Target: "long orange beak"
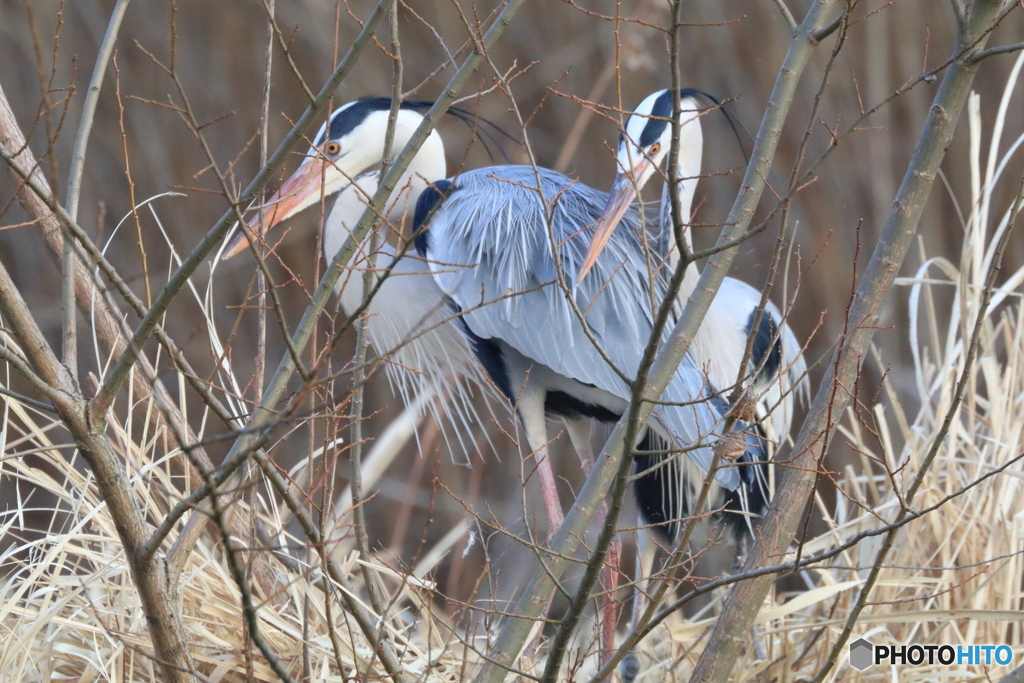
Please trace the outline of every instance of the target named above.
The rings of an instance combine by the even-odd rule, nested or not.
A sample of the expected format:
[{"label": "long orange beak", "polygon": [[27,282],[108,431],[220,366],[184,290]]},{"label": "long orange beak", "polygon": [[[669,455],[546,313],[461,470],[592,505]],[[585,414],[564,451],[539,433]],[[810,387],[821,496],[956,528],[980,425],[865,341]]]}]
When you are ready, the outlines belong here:
[{"label": "long orange beak", "polygon": [[582,281],[596,262],[622,217],[636,197],[637,189],[634,183],[634,178],[643,178],[647,167],[651,162],[646,158],[637,163],[632,174],[618,173],[614,180],[608,201],[602,214],[595,224],[594,235],[577,278],[577,285]]},{"label": "long orange beak", "polygon": [[261,242],[270,229],[317,201],[320,197],[324,167],[327,162],[321,158],[312,158],[304,162],[267,202],[250,222],[242,228],[225,250],[222,259],[227,260],[245,249],[249,242],[244,232],[248,231],[252,240]]}]

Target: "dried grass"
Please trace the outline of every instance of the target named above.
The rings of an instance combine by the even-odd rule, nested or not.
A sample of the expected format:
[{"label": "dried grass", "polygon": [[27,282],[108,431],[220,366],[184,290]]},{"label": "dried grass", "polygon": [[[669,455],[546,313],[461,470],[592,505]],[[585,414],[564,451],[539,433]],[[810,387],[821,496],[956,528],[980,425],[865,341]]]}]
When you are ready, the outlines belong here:
[{"label": "dried grass", "polygon": [[[151,659],[145,622],[113,523],[73,446],[53,442],[50,434],[63,432],[56,418],[12,400],[6,400],[3,414],[2,475],[17,482],[18,490],[35,490],[3,515],[0,536],[19,539],[0,554],[4,576],[0,586],[0,678],[7,680],[160,680]],[[196,663],[209,681],[238,680],[246,674],[241,603],[220,544],[201,538],[183,574],[180,590],[181,616],[191,640]],[[343,680],[327,630],[321,574],[314,566],[301,574],[289,574],[278,564],[267,574],[254,577],[262,604],[260,612],[262,633],[290,670],[300,671],[305,646],[315,680]],[[419,679],[446,681],[456,679],[459,664],[443,643],[443,625],[435,622],[429,605],[431,584],[374,564],[369,568],[391,592],[392,604],[386,623],[395,641],[403,645],[403,663]],[[185,478],[179,475],[182,456],[165,433],[131,439],[127,423],[119,435],[125,461],[134,468],[133,488],[154,521],[162,517],[184,491]],[[354,625],[349,625],[339,605],[333,607],[343,667],[376,673],[371,651]],[[361,574],[348,536],[333,548],[356,585]],[[253,659],[255,680],[278,680],[258,654]],[[282,528],[284,521],[265,508],[259,516],[269,528]],[[289,548],[304,548],[303,540],[282,533],[279,542]],[[25,516],[48,513],[50,522],[37,533],[38,526]],[[155,408],[147,402],[132,407],[137,416]],[[47,493],[54,498],[41,507],[30,498],[43,498]]]}]

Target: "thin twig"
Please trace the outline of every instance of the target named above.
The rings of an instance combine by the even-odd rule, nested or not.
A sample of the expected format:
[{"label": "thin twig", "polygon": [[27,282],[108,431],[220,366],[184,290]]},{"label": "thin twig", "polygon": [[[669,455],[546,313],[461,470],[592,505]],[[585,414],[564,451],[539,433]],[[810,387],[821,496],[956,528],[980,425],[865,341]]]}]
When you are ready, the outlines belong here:
[{"label": "thin twig", "polygon": [[[37,390],[52,402],[61,399],[57,391],[34,371],[28,362],[5,345],[0,345],[0,359],[12,366],[17,373]],[[56,410],[56,409],[50,406],[50,410]]]},{"label": "thin twig", "polygon": [[[118,0],[112,11],[105,36],[99,50],[91,79],[87,90],[71,162],[66,200],[69,215],[76,220],[78,209],[86,152],[106,68],[110,61],[114,46],[129,0]],[[77,377],[77,317],[75,276],[76,272],[75,255],[70,242],[66,241],[64,246],[62,278],[62,331],[63,341],[62,358],[72,377]]]},{"label": "thin twig", "polygon": [[795,33],[798,27],[798,24],[786,3],[785,0],[773,0],[781,13],[789,28],[791,34]]},{"label": "thin twig", "polygon": [[[0,394],[13,400],[33,407],[46,412],[53,414],[57,413],[56,409],[50,404],[39,401],[0,386]],[[0,354],[3,353],[3,347],[0,347]],[[6,355],[3,360],[8,360]]]},{"label": "thin twig", "polygon": [[1024,49],[1024,42],[1012,44],[986,49],[975,54],[972,60],[973,63],[977,63],[991,56],[1015,52]]}]

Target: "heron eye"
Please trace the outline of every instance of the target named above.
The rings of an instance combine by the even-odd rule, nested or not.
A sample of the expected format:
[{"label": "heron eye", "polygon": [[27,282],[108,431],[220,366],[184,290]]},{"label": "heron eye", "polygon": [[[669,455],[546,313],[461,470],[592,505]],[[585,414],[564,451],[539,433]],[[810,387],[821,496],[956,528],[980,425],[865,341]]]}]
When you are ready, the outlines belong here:
[{"label": "heron eye", "polygon": [[660,151],[661,147],[660,143],[653,143],[648,149],[649,155],[656,155]]},{"label": "heron eye", "polygon": [[337,155],[340,151],[340,144],[336,141],[331,140],[327,142],[324,148],[326,154],[332,156]]}]

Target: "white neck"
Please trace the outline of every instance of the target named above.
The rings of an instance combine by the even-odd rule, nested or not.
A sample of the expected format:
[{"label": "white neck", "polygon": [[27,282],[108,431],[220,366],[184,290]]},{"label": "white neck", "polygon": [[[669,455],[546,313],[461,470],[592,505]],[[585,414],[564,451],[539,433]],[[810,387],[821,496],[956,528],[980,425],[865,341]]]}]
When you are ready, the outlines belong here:
[{"label": "white neck", "polygon": [[[396,185],[396,189],[389,200],[387,213],[388,219],[394,222],[403,222],[407,216],[410,220],[417,200],[422,191],[431,183],[445,178],[447,174],[444,147],[440,136],[436,131],[432,132],[413,158]],[[408,142],[417,126],[401,128],[402,136],[396,126],[392,159],[396,159]]]},{"label": "white neck", "polygon": [[[444,148],[439,134],[434,130],[414,157],[396,185],[396,189],[388,201],[386,213],[389,223],[399,229],[407,219],[411,220],[417,199],[428,183],[445,178],[446,168]],[[360,174],[355,183],[348,185],[341,190],[324,224],[324,253],[330,259],[341,248],[362,215],[378,186],[378,172]],[[393,159],[397,156],[407,143],[416,127],[396,127]],[[385,238],[389,231],[385,228]],[[380,163],[379,157],[374,163]]]},{"label": "white neck", "polygon": [[[700,122],[696,111],[690,112],[683,110],[683,122],[680,128],[680,145],[676,176],[679,180],[677,190],[681,216],[684,223],[683,240],[688,250],[692,251],[692,241],[690,231],[691,216],[696,188],[701,169],[703,140]],[[680,291],[680,297],[688,297],[696,285],[699,272],[695,263],[691,262],[687,267]],[[661,202],[661,225],[670,231],[673,224],[669,197],[670,183],[664,183]],[[678,266],[680,255],[673,235],[669,234],[669,264],[673,270]]]},{"label": "white neck", "polygon": [[[408,186],[412,191],[412,204],[429,182],[446,178],[446,167],[444,149],[440,136],[436,131],[432,131],[411,162],[397,185],[392,201]],[[344,164],[349,167],[352,177],[358,176],[368,169],[382,162],[389,115],[388,111],[379,111],[369,115],[359,129],[360,142],[351,152],[352,158]],[[410,140],[423,119],[421,115],[410,110],[400,109],[395,123],[393,143],[391,147],[391,159],[396,159]]]}]

